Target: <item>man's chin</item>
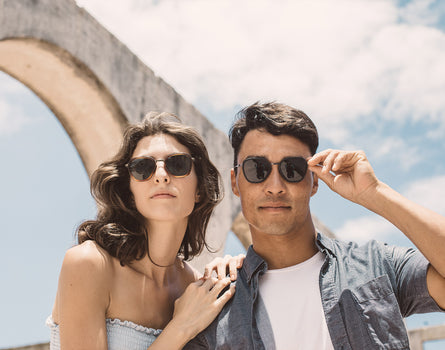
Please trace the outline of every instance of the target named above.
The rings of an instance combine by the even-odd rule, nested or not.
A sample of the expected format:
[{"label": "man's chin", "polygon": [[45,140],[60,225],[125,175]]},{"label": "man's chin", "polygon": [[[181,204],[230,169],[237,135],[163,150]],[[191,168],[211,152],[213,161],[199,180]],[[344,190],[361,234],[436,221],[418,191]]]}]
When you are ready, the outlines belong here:
[{"label": "man's chin", "polygon": [[265,235],[276,236],[283,236],[289,233],[290,229],[289,225],[285,225],[281,219],[281,221],[271,222],[271,220],[268,220],[268,224],[266,225],[258,225],[257,227],[257,231],[258,231]]}]

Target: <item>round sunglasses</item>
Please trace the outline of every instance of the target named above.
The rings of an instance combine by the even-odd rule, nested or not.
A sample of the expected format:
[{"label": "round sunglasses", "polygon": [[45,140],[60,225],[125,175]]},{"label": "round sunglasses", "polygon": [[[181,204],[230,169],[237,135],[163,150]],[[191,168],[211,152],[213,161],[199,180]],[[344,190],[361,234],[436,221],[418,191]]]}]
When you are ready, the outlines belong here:
[{"label": "round sunglasses", "polygon": [[168,174],[178,178],[188,176],[191,171],[194,158],[192,158],[189,154],[183,153],[176,154],[172,154],[163,159],[158,159],[148,156],[137,157],[130,160],[125,166],[128,168],[129,172],[133,178],[139,181],[146,181],[150,179],[156,171],[158,162],[164,162],[164,167]]},{"label": "round sunglasses", "polygon": [[242,164],[238,164],[235,168],[242,166],[244,176],[249,183],[260,183],[266,180],[272,170],[272,165],[278,165],[278,169],[280,174],[286,181],[294,183],[302,181],[307,171],[308,166],[306,160],[302,157],[285,157],[279,162],[274,163],[269,161],[267,158],[260,156],[253,156],[245,159]]}]

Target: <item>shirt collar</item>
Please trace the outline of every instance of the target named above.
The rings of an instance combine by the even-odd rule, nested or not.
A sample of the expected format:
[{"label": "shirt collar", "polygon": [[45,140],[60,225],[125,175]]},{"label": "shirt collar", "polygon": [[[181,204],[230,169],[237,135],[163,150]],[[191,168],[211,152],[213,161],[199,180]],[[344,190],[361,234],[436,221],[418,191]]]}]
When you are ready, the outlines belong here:
[{"label": "shirt collar", "polygon": [[316,243],[317,247],[319,250],[320,251],[326,254],[327,254],[327,250],[331,255],[335,256],[335,253],[333,247],[333,240],[330,238],[318,232],[317,235]]},{"label": "shirt collar", "polygon": [[[248,249],[242,268],[245,272],[247,277],[248,284],[252,278],[259,270],[266,271],[268,267],[264,259],[255,252],[251,244]],[[333,243],[332,239],[320,233],[317,233],[316,245],[317,245],[318,250],[326,254],[328,250],[331,255],[335,256],[333,248]]]},{"label": "shirt collar", "polygon": [[256,272],[260,270],[260,269],[264,271],[267,270],[267,264],[264,259],[257,254],[254,250],[252,244],[248,249],[245,260],[244,260],[242,268],[245,272],[247,276],[247,282],[250,283],[250,281]]}]

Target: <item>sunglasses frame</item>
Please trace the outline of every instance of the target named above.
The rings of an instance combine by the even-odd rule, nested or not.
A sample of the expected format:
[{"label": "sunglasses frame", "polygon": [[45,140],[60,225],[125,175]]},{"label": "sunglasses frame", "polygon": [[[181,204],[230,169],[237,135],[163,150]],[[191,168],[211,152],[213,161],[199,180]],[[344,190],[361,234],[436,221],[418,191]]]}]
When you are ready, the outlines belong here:
[{"label": "sunglasses frame", "polygon": [[[272,166],[274,165],[278,165],[278,170],[281,177],[286,181],[290,183],[297,183],[302,181],[306,175],[308,167],[307,162],[305,158],[300,156],[292,156],[284,157],[281,161],[277,162],[272,162],[264,156],[250,156],[243,160],[242,164],[238,164],[234,167],[236,168],[241,167],[243,171],[243,174],[246,180],[250,183],[261,183],[267,180],[267,179],[270,175],[272,171]],[[270,165],[270,170],[266,177],[263,180],[259,181],[250,181],[246,175],[245,166],[246,161],[253,160],[257,160],[259,159],[266,160]],[[281,163],[287,159],[300,159],[304,160],[305,164],[306,164],[304,174],[298,181],[290,181],[283,173],[280,166]]]},{"label": "sunglasses frame", "polygon": [[[156,172],[157,170],[157,163],[160,162],[164,162],[164,168],[167,173],[171,176],[177,178],[182,178],[187,176],[191,173],[195,159],[194,157],[187,153],[174,153],[169,155],[164,159],[155,159],[154,157],[150,156],[141,156],[130,159],[128,163],[125,164],[125,166],[128,170],[130,175],[135,181],[142,182],[150,180]],[[137,159],[150,159],[154,161],[155,162],[155,166],[154,170],[150,175],[150,176],[145,179],[140,180],[135,177],[132,173],[130,168],[130,164],[135,160],[139,160]],[[187,174],[183,175],[175,175],[170,172],[167,165],[166,166],[166,161],[170,158],[175,156],[179,156],[180,155],[185,156],[191,160],[192,162],[192,166],[190,166],[190,169]]]}]

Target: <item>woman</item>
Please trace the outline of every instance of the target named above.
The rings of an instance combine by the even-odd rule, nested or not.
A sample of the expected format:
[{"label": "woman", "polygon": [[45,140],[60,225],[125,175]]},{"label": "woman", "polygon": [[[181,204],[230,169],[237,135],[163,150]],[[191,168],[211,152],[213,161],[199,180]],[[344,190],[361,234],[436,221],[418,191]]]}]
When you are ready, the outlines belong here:
[{"label": "woman", "polygon": [[[221,198],[220,175],[209,159],[205,145],[195,130],[181,124],[178,118],[169,113],[147,115],[142,123],[130,126],[125,132],[122,147],[113,159],[100,165],[91,178],[91,189],[98,206],[97,220],[83,222],[78,229],[78,245],[68,250],[63,261],[54,308],[48,322],[51,329],[51,349],[147,349],[180,349],[211,322],[234,293],[234,285],[222,292],[230,283],[230,279],[203,278],[185,261],[200,253],[205,245],[205,231],[212,211]],[[225,275],[226,266],[230,265],[230,274],[234,274],[242,258],[222,262],[220,260],[206,267],[207,278],[213,270],[218,270],[218,275]]]}]

